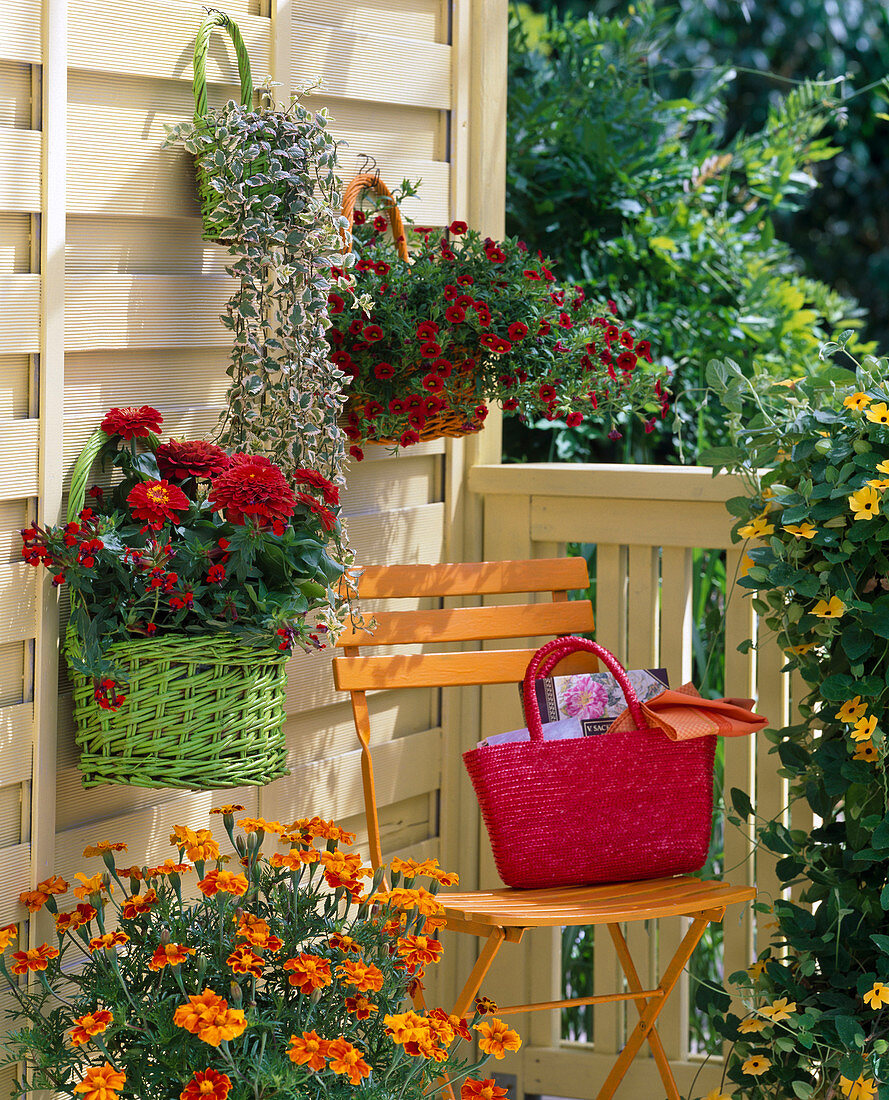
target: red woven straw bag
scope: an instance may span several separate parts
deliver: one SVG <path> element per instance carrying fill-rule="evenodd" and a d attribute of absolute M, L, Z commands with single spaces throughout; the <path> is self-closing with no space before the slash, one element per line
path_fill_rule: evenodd
<path fill-rule="evenodd" d="M 710 843 L 715 737 L 707 736 L 674 743 L 663 731 L 648 727 L 631 684 L 618 660 L 596 642 L 565 636 L 543 646 L 530 661 L 522 687 L 530 741 L 474 749 L 463 756 L 486 823 L 498 872 L 507 887 L 536 888 L 635 880 L 692 872 L 704 865 Z M 580 649 L 594 653 L 618 680 L 637 729 L 565 740 L 544 741 L 533 681 L 549 674 L 563 657 Z"/>

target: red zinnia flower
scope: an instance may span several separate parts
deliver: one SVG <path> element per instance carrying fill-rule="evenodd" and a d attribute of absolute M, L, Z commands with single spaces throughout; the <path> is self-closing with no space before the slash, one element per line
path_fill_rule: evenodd
<path fill-rule="evenodd" d="M 367 419 L 373 420 L 380 416 L 384 410 L 382 405 L 377 400 L 369 400 L 364 407 L 364 414 Z"/>
<path fill-rule="evenodd" d="M 495 247 L 486 248 L 485 251 L 489 262 L 497 264 L 502 263 L 506 260 L 506 255 L 499 247 L 493 246 Z"/>
<path fill-rule="evenodd" d="M 178 513 L 189 508 L 189 502 L 182 490 L 166 481 L 151 480 L 147 482 L 141 482 L 134 486 L 127 497 L 127 502 L 134 518 L 144 520 L 155 530 L 160 530 L 166 520 L 176 522 L 179 518 Z"/>
<path fill-rule="evenodd" d="M 451 301 L 458 297 L 459 293 L 457 286 L 449 284 L 445 286 L 443 296 L 445 300 Z"/>
<path fill-rule="evenodd" d="M 296 483 L 308 485 L 320 491 L 325 502 L 330 505 L 337 505 L 339 501 L 339 492 L 337 487 L 317 471 L 307 468 L 296 469 L 293 476 Z"/>
<path fill-rule="evenodd" d="M 190 477 L 201 478 L 213 478 L 229 465 L 229 457 L 220 447 L 205 441 L 181 441 L 171 440 L 159 446 L 156 455 L 160 472 L 164 478 L 172 477 L 182 481 Z"/>
<path fill-rule="evenodd" d="M 638 356 L 644 358 L 648 363 L 652 363 L 650 344 L 648 340 L 642 340 L 637 344 L 636 351 Z"/>
<path fill-rule="evenodd" d="M 226 1100 L 231 1089 L 232 1085 L 231 1079 L 225 1074 L 210 1068 L 202 1071 L 197 1071 L 180 1094 L 180 1100 Z"/>
<path fill-rule="evenodd" d="M 560 312 L 558 325 L 565 329 L 573 329 L 573 324 L 570 315 L 564 312 Z"/>
<path fill-rule="evenodd" d="M 149 433 L 159 431 L 163 419 L 160 413 L 152 407 L 146 405 L 141 407 L 111 408 L 101 423 L 101 430 L 110 436 L 116 435 L 128 441 L 136 437 L 147 437 Z"/>
<path fill-rule="evenodd" d="M 342 369 L 352 366 L 353 362 L 351 355 L 345 351 L 336 351 L 331 357 L 331 361 Z"/>
<path fill-rule="evenodd" d="M 266 457 L 242 454 L 231 455 L 230 466 L 212 481 L 208 500 L 214 510 L 224 512 L 226 519 L 236 524 L 245 525 L 249 516 L 264 524 L 287 519 L 293 514 L 296 502 L 293 493 L 281 470 Z"/>
<path fill-rule="evenodd" d="M 634 345 L 634 341 L 632 333 L 628 331 L 623 331 L 620 335 L 620 344 L 625 348 L 632 350 Z"/>

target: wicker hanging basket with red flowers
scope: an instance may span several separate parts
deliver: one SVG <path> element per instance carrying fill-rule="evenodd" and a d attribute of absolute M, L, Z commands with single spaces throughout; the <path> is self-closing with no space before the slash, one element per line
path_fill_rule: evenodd
<path fill-rule="evenodd" d="M 653 366 L 649 343 L 636 337 L 606 305 L 588 301 L 581 287 L 558 285 L 547 262 L 516 238 L 498 242 L 470 230 L 465 222 L 453 221 L 445 231 L 405 223 L 397 202 L 415 189 L 405 181 L 396 196 L 377 176 L 365 172 L 356 177 L 345 191 L 343 210 L 351 228 L 351 238 L 344 233 L 344 262 L 332 271 L 333 284 L 329 297 L 331 359 L 350 380 L 345 429 L 357 459 L 368 442 L 399 448 L 444 436 L 456 437 L 480 431 L 492 400 L 507 412 L 534 419 L 565 420 L 572 427 L 593 416 L 609 424 L 618 413 L 633 411 L 650 426 L 668 407 L 665 372 Z M 372 199 L 369 213 L 358 207 L 363 197 Z"/>
<path fill-rule="evenodd" d="M 328 553 L 339 529 L 337 487 L 313 469 L 297 469 L 290 479 L 264 455 L 228 452 L 208 441 L 158 441 L 161 413 L 147 406 L 111 410 L 85 445 L 72 471 L 67 523 L 54 527 L 33 526 L 23 531 L 25 561 L 50 569 L 54 583 L 71 591 L 71 614 L 66 634 L 66 655 L 72 682 L 75 726 L 84 786 L 111 783 L 199 789 L 264 784 L 287 774 L 284 733 L 286 662 L 293 649 L 323 649 L 326 625 L 317 621 L 336 604 L 343 567 Z M 108 488 L 88 487 L 94 465 L 102 462 L 116 466 L 123 476 Z"/>

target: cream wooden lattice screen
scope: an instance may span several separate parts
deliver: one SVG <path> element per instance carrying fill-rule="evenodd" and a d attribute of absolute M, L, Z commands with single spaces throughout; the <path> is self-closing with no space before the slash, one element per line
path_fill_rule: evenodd
<path fill-rule="evenodd" d="M 563 552 L 566 542 L 596 543 L 596 637 L 631 667 L 666 667 L 675 685 L 691 678 L 692 550 L 698 548 L 725 550 L 728 578 L 736 578 L 743 567 L 743 547 L 730 541 L 731 519 L 723 504 L 742 489 L 730 476 L 713 479 L 707 468 L 527 465 L 473 468 L 469 486 L 484 497 L 486 559 L 546 557 Z M 561 1043 L 556 1014 L 539 1014 L 519 1021 L 526 1045 L 508 1068 L 519 1076 L 519 1091 L 592 1099 L 626 1034 L 626 1014 L 620 1006 L 596 1010 L 594 1045 Z M 785 659 L 771 639 L 760 637 L 757 654 L 741 655 L 736 646 L 758 629 L 749 601 L 738 587 L 730 592 L 725 618 L 726 693 L 756 696 L 758 709 L 777 727 L 788 721 L 793 686 L 780 670 Z M 558 936 L 532 933 L 521 966 L 512 955 L 491 983 L 489 995 L 506 1003 L 540 1001 L 560 997 Z M 786 815 L 787 789 L 766 739 L 727 740 L 724 788 L 738 787 L 752 794 L 759 815 Z M 727 825 L 725 849 L 726 878 L 739 883 L 756 882 L 762 902 L 771 902 L 779 888 L 772 859 L 759 853 L 754 861 L 750 836 Z M 665 1011 L 658 1026 L 684 1095 L 701 1064 L 688 1053 L 689 983 L 685 975 L 683 991 Z M 725 974 L 749 966 L 759 930 L 759 944 L 767 943 L 769 915 L 729 909 L 725 922 Z M 682 931 L 677 920 L 661 920 L 648 927 L 628 926 L 633 953 L 649 959 L 649 973 L 640 973 L 642 983 L 653 983 L 658 957 L 669 958 Z M 488 689 L 483 700 L 482 727 L 489 732 L 521 724 L 513 692 Z M 662 1095 L 651 1058 L 635 1060 L 620 1095 L 642 1100 Z M 596 940 L 594 993 L 614 988 L 620 972 L 611 944 Z M 480 885 L 487 888 L 498 882 L 482 834 Z M 720 1081 L 716 1067 L 707 1067 L 699 1076 L 694 1095 L 701 1095 Z M 794 825 L 805 826 L 805 811 L 794 808 Z"/>
<path fill-rule="evenodd" d="M 0 43 L 0 925 L 23 918 L 17 894 L 54 871 L 69 877 L 80 865 L 80 851 L 96 839 L 126 839 L 136 862 L 166 857 L 171 824 L 203 826 L 214 795 L 105 787 L 85 796 L 80 787 L 67 684 L 58 669 L 59 607 L 55 596 L 19 558 L 18 530 L 34 515 L 53 523 L 61 516 L 66 475 L 83 443 L 109 406 L 150 403 L 163 411 L 166 434 L 191 439 L 213 428 L 224 396 L 228 338 L 217 316 L 230 291 L 221 248 L 201 242 L 188 156 L 163 149 L 164 125 L 191 117 L 191 49 L 205 9 L 195 0 L 114 0 L 100 7 L 83 0 L 10 0 Z M 366 152 L 390 181 L 422 178 L 421 196 L 407 207 L 414 217 L 435 226 L 458 216 L 493 234 L 502 231 L 506 20 L 503 0 L 266 0 L 225 0 L 243 30 L 257 81 L 270 72 L 284 89 L 321 77 L 336 136 L 345 139 L 341 172 L 347 179 Z M 478 446 L 431 443 L 396 459 L 382 451 L 351 471 L 345 503 L 353 543 L 362 562 L 439 560 L 463 553 L 463 469 Z M 335 699 L 326 658 L 295 658 L 290 665 L 287 730 L 291 776 L 265 789 L 232 791 L 224 797 L 274 819 L 320 813 L 358 824 L 360 781 L 348 705 Z M 396 693 L 377 702 L 384 715 L 385 830 L 389 845 L 438 848 L 441 724 L 435 695 L 404 701 Z M 208 70 L 211 104 L 237 94 L 234 55 L 222 37 L 211 46 Z M 49 931 L 35 919 L 28 934 L 38 944 Z M 498 436 L 486 432 L 489 461 L 496 460 Z M 10 1072 L 0 1072 L 0 1094 L 10 1089 Z"/>

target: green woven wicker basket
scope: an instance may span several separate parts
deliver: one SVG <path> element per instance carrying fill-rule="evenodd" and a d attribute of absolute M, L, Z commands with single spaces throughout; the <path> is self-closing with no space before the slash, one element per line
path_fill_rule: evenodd
<path fill-rule="evenodd" d="M 95 702 L 92 683 L 71 668 L 76 740 L 81 752 L 80 764 L 84 788 L 111 782 L 147 787 L 175 787 L 209 789 L 266 784 L 289 773 L 285 766 L 286 749 L 284 732 L 286 669 L 287 654 L 273 648 L 259 650 L 244 645 L 231 635 L 219 634 L 205 636 L 173 635 L 122 642 L 109 647 L 108 654 L 119 666 L 127 682 L 125 703 L 116 711 L 104 710 Z M 95 457 L 108 436 L 99 430 L 89 440 L 73 468 L 68 517 L 75 520 L 83 506 L 86 482 Z M 69 627 L 66 643 L 67 652 L 77 651 L 77 636 Z"/>

